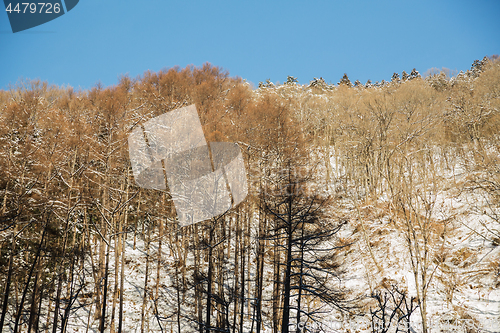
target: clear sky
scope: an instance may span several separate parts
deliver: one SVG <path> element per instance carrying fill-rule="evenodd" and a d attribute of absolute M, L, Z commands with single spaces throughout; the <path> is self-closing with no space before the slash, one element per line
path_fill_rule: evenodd
<path fill-rule="evenodd" d="M 475 59 L 500 53 L 500 0 L 411 0 L 364 0 L 297 1 L 259 0 L 202 1 L 176 0 L 81 0 L 75 8 L 59 18 L 34 28 L 13 34 L 5 11 L 0 13 L 0 89 L 16 83 L 20 77 L 33 79 L 39 78 L 52 84 L 73 86 L 88 89 L 100 81 L 105 87 L 117 83 L 119 75 L 126 74 L 134 78 L 148 70 L 155 71 L 176 66 L 201 65 L 206 62 L 224 68 L 233 76 L 239 76 L 257 85 L 259 81 L 284 82 L 288 74 L 297 77 L 300 83 L 307 83 L 315 77 L 322 77 L 328 82 L 337 83 L 345 72 L 353 82 L 358 78 L 361 82 L 389 80 L 393 72 L 411 71 L 414 67 L 423 74 L 429 69 L 446 67 L 452 70 L 468 70 Z"/>

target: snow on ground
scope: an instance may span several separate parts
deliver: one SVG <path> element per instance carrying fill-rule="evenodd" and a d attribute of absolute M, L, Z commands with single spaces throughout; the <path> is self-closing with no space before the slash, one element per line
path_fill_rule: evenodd
<path fill-rule="evenodd" d="M 467 173 L 462 166 L 458 164 L 442 171 L 441 192 L 436 194 L 432 218 L 439 221 L 446 221 L 446 235 L 434 255 L 440 254 L 441 262 L 433 262 L 431 266 L 435 271 L 428 290 L 428 315 L 431 332 L 468 332 L 467 327 L 479 328 L 481 332 L 500 332 L 500 278 L 494 274 L 494 268 L 499 272 L 500 246 L 492 243 L 491 238 L 483 237 L 488 233 L 487 229 L 496 227 L 480 208 L 486 204 L 484 198 L 477 194 L 460 190 L 458 184 L 463 184 Z M 404 231 L 401 226 L 392 219 L 387 196 L 381 195 L 377 201 L 366 203 L 359 208 L 367 233 L 369 244 L 364 239 L 358 216 L 352 201 L 342 196 L 336 201 L 336 212 L 350 221 L 348 228 L 339 233 L 341 237 L 350 237 L 355 243 L 343 262 L 348 274 L 340 286 L 351 291 L 350 298 L 364 298 L 365 310 L 369 315 L 369 297 L 373 291 L 385 284 L 395 283 L 410 296 L 416 296 L 416 287 Z M 126 262 L 124 291 L 124 332 L 140 332 L 146 256 L 145 241 L 138 237 L 135 251 L 132 236 L 128 235 L 126 243 Z M 160 298 L 158 309 L 160 315 L 164 313 L 171 314 L 176 303 L 176 293 L 171 286 L 175 283 L 174 261 L 165 240 L 162 251 Z M 359 317 L 350 317 L 333 310 L 323 316 L 322 329 L 326 332 L 370 332 L 369 316 Z M 98 332 L 99 322 L 89 315 L 87 306 L 76 311 L 70 318 L 67 332 Z M 342 193 L 348 187 L 342 179 L 342 170 L 337 168 L 335 156 L 331 154 L 333 175 L 329 187 L 332 192 Z M 146 308 L 147 332 L 161 332 L 159 325 L 153 314 L 154 302 L 149 300 Z M 272 294 L 272 264 L 266 261 L 263 298 L 269 300 Z M 148 286 L 154 289 L 156 281 L 157 260 L 152 258 L 150 262 Z M 114 255 L 112 250 L 110 258 L 110 276 L 108 297 L 110 304 L 113 289 Z M 413 314 L 411 324 L 412 332 L 420 332 L 421 322 L 418 308 Z M 264 332 L 271 332 L 270 321 L 271 311 L 264 306 Z M 171 318 L 171 323 L 162 322 L 162 330 L 177 332 L 175 318 Z M 182 332 L 196 331 L 193 324 L 183 319 Z M 152 243 L 150 250 L 151 257 L 156 259 L 157 243 Z M 251 320 L 247 320 L 244 329 L 250 331 Z M 226 285 L 231 286 L 233 281 L 228 278 Z M 193 259 L 188 256 L 188 267 Z M 254 278 L 250 269 L 249 278 Z M 89 300 L 80 298 L 80 302 Z M 253 229 L 254 242 L 256 236 Z"/>

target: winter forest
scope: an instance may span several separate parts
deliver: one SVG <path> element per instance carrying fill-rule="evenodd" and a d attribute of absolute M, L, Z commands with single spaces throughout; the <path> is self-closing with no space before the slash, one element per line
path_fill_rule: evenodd
<path fill-rule="evenodd" d="M 200 332 L 254 333 L 357 332 L 500 332 L 500 60 L 494 56 L 474 61 L 470 70 L 453 75 L 438 69 L 421 76 L 416 70 L 393 74 L 391 82 L 352 82 L 346 74 L 336 85 L 316 78 L 304 86 L 290 75 L 282 85 L 263 81 L 256 87 L 210 64 L 148 72 L 137 78 L 122 76 L 116 85 L 85 90 L 53 86 L 42 81 L 24 80 L 8 90 L 0 90 L 0 332 Z M 248 195 L 242 203 L 211 219 L 180 228 L 170 192 L 137 187 L 131 168 L 127 137 L 133 129 L 158 115 L 195 104 L 207 141 L 234 142 L 241 148 L 247 173 Z"/>

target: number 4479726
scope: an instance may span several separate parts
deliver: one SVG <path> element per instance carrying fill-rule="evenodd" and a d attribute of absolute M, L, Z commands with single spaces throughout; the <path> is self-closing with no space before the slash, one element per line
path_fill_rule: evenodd
<path fill-rule="evenodd" d="M 45 13 L 49 14 L 54 13 L 59 13 L 61 9 L 59 3 L 51 4 L 53 3 L 17 3 L 13 9 L 10 2 L 6 8 L 6 11 L 10 13 L 14 12 L 21 13 L 27 13 L 27 11 L 32 14 L 37 12 L 41 14 L 41 13 Z"/>

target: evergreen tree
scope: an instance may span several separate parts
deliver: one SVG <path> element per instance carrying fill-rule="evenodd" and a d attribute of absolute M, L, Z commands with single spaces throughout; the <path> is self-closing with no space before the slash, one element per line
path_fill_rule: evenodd
<path fill-rule="evenodd" d="M 488 57 L 485 56 L 481 61 L 477 60 L 474 61 L 471 67 L 470 71 L 473 77 L 475 77 L 479 76 L 480 73 L 484 71 L 486 65 L 489 61 Z"/>
<path fill-rule="evenodd" d="M 258 87 L 261 88 L 269 88 L 274 86 L 274 83 L 271 82 L 270 79 L 267 79 L 265 83 L 261 82 L 259 82 Z"/>
<path fill-rule="evenodd" d="M 345 72 L 342 78 L 339 83 L 339 85 L 347 85 L 345 86 L 351 87 L 352 86 L 351 82 L 346 73 Z"/>
<path fill-rule="evenodd" d="M 291 76 L 287 76 L 287 82 L 286 80 L 285 84 L 291 84 L 298 83 L 298 79 L 295 77 Z"/>
<path fill-rule="evenodd" d="M 391 82 L 396 83 L 400 83 L 400 77 L 398 73 L 394 72 L 391 78 Z"/>
<path fill-rule="evenodd" d="M 318 78 L 314 78 L 310 83 L 308 87 L 316 87 L 323 88 L 323 89 L 328 87 L 328 85 L 321 76 L 318 80 Z"/>
<path fill-rule="evenodd" d="M 406 73 L 407 72 L 403 70 L 402 75 L 402 81 L 405 81 L 409 80 L 410 76 Z"/>
<path fill-rule="evenodd" d="M 421 78 L 421 76 L 419 72 L 418 72 L 414 67 L 412 71 L 411 71 L 409 79 L 411 80 L 417 78 Z"/>

